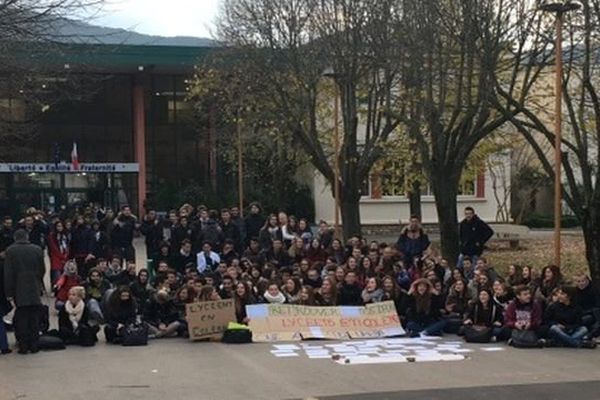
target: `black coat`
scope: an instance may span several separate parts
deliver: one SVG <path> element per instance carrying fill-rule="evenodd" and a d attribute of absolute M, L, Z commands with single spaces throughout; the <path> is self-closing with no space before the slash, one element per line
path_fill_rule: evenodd
<path fill-rule="evenodd" d="M 77 226 L 72 232 L 71 235 L 71 248 L 73 256 L 86 256 L 89 254 L 93 254 L 94 246 L 94 233 L 92 229 L 89 225 L 86 224 Z"/>
<path fill-rule="evenodd" d="M 85 329 L 94 331 L 94 333 L 98 331 L 98 327 L 91 328 L 89 323 L 90 313 L 89 309 L 86 304 L 81 318 L 78 323 L 78 328 L 75 330 L 64 307 L 60 310 L 58 315 L 59 333 L 60 338 L 67 344 L 81 344 L 80 333 Z"/>
<path fill-rule="evenodd" d="M 343 283 L 338 293 L 338 304 L 344 306 L 359 306 L 363 305 L 362 294 L 362 290 L 358 284 L 350 285 Z"/>
<path fill-rule="evenodd" d="M 480 256 L 483 251 L 485 243 L 493 236 L 494 232 L 487 223 L 482 220 L 476 215 L 469 221 L 463 219 L 460 223 L 459 227 L 460 231 L 460 250 L 463 255 L 470 256 Z"/>
<path fill-rule="evenodd" d="M 147 249 L 147 254 L 153 254 L 159 251 L 159 246 L 163 239 L 163 227 L 160 222 L 150 221 L 144 220 L 140 227 L 140 231 L 145 237 L 145 242 Z"/>
<path fill-rule="evenodd" d="M 265 221 L 265 217 L 259 214 L 251 214 L 246 217 L 245 221 L 246 237 L 247 239 L 251 239 L 255 238 L 258 239 L 260 231 L 264 225 Z"/>
<path fill-rule="evenodd" d="M 45 273 L 45 268 L 43 252 L 40 247 L 27 241 L 22 242 L 16 242 L 7 249 L 4 267 L 4 279 L 5 293 L 7 297 L 13 298 L 17 307 L 38 305 L 42 305 L 40 295 L 42 291 L 42 284 Z"/>
<path fill-rule="evenodd" d="M 135 218 L 131 217 L 126 217 L 122 216 L 117 218 L 118 223 L 113 227 L 110 237 L 111 243 L 114 248 L 126 248 L 132 245 L 134 235 L 135 225 Z"/>
<path fill-rule="evenodd" d="M 167 300 L 162 304 L 157 301 L 156 298 L 151 298 L 147 303 L 143 315 L 144 321 L 154 326 L 157 326 L 161 323 L 168 325 L 178 320 L 179 318 L 179 313 L 172 300 Z"/>

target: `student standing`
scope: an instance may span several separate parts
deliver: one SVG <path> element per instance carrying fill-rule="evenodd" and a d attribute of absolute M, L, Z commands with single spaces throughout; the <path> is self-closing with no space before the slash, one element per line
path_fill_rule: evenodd
<path fill-rule="evenodd" d="M 466 207 L 464 212 L 465 218 L 461 221 L 459 226 L 460 240 L 460 252 L 459 265 L 462 265 L 462 260 L 464 256 L 469 256 L 474 265 L 478 257 L 482 255 L 484 247 L 488 240 L 493 236 L 494 232 L 489 225 L 479 218 L 472 207 Z"/>
<path fill-rule="evenodd" d="M 27 231 L 20 229 L 15 232 L 14 238 L 15 243 L 7 249 L 4 268 L 5 291 L 8 298 L 13 298 L 16 306 L 15 319 L 15 332 L 20 354 L 37 353 L 38 351 L 40 309 L 42 304 L 40 297 L 45 269 L 43 254 L 41 247 L 30 243 Z"/>

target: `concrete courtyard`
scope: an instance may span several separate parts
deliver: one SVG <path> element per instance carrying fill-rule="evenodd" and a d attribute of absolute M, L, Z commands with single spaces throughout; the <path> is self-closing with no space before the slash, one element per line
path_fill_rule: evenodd
<path fill-rule="evenodd" d="M 190 342 L 183 339 L 164 339 L 150 342 L 148 347 L 127 348 L 99 343 L 93 348 L 71 347 L 64 351 L 46 352 L 25 356 L 14 354 L 0 357 L 0 400 L 32 400 L 61 399 L 80 400 L 129 399 L 298 399 L 335 397 L 341 399 L 480 399 L 493 400 L 506 399 L 518 395 L 523 399 L 562 399 L 561 391 L 573 394 L 566 397 L 587 400 L 600 399 L 600 351 L 559 349 L 523 350 L 508 348 L 495 352 L 474 351 L 467 360 L 457 361 L 362 365 L 340 365 L 329 359 L 309 359 L 304 355 L 292 358 L 276 358 L 270 352 L 271 344 L 228 345 L 208 342 Z"/>

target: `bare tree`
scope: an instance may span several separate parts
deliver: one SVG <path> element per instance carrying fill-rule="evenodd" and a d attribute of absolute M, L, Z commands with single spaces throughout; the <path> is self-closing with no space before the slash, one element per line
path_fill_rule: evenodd
<path fill-rule="evenodd" d="M 441 235 L 441 245 L 443 256 L 453 263 L 457 260 L 459 245 L 457 198 L 460 179 L 469 157 L 479 143 L 506 123 L 512 115 L 516 115 L 521 111 L 510 105 L 506 105 L 506 113 L 496 112 L 495 105 L 498 101 L 507 102 L 499 97 L 495 89 L 496 82 L 501 82 L 506 91 L 518 98 L 525 96 L 540 69 L 537 61 L 543 57 L 546 42 L 531 34 L 540 32 L 540 18 L 529 0 L 450 0 L 446 1 L 424 0 L 418 2 L 406 1 L 403 22 L 408 55 L 403 58 L 408 64 L 403 76 L 405 92 L 410 95 L 410 104 L 407 112 L 402 113 L 409 134 L 417 140 L 421 157 L 435 197 Z"/>
<path fill-rule="evenodd" d="M 394 0 L 371 1 L 361 0 L 225 0 L 219 24 L 220 40 L 252 54 L 254 67 L 262 71 L 261 83 L 270 95 L 286 128 L 303 147 L 315 168 L 334 186 L 334 157 L 331 142 L 331 125 L 321 120 L 319 111 L 323 101 L 331 101 L 332 92 L 338 92 L 341 102 L 342 128 L 341 150 L 339 155 L 341 208 L 344 233 L 346 237 L 361 233 L 359 201 L 363 184 L 368 178 L 373 165 L 381 156 L 386 142 L 401 120 L 391 115 L 391 109 L 398 109 L 398 76 L 401 66 L 401 42 L 396 23 L 401 12 L 399 2 Z M 328 90 L 324 71 L 329 71 L 336 90 Z"/>
<path fill-rule="evenodd" d="M 586 247 L 586 256 L 593 282 L 600 288 L 600 66 L 597 61 L 600 53 L 600 0 L 581 1 L 582 10 L 569 15 L 565 50 L 563 56 L 565 63 L 563 82 L 563 103 L 565 107 L 565 133 L 562 144 L 563 148 L 562 165 L 564 169 L 563 184 L 563 199 L 581 223 Z M 547 174 L 554 180 L 554 170 L 551 156 L 544 147 L 553 145 L 555 139 L 551 123 L 553 119 L 543 117 L 548 114 L 538 105 L 536 97 L 517 98 L 501 90 L 500 92 L 510 107 L 520 108 L 521 113 L 510 120 L 527 140 L 537 154 Z M 540 78 L 538 85 L 548 98 L 546 85 Z M 500 107 L 501 112 L 506 113 L 506 108 Z M 544 64 L 551 70 L 550 63 Z"/>

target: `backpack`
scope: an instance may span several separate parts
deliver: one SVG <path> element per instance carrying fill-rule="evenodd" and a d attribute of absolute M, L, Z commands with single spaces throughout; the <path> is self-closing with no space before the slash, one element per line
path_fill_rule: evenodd
<path fill-rule="evenodd" d="M 140 323 L 133 323 L 126 326 L 123 331 L 122 344 L 124 346 L 143 346 L 147 345 L 148 339 L 148 328 L 146 324 Z"/>
<path fill-rule="evenodd" d="M 472 325 L 468 325 L 464 327 L 464 333 L 466 342 L 471 343 L 489 343 L 491 339 L 492 334 L 492 330 L 490 328 L 483 326 Z"/>
<path fill-rule="evenodd" d="M 534 348 L 539 347 L 538 341 L 538 337 L 534 331 L 526 330 L 521 330 L 513 329 L 511 337 L 512 341 L 512 346 L 516 348 Z"/>
<path fill-rule="evenodd" d="M 222 341 L 223 343 L 234 344 L 239 344 L 252 343 L 252 332 L 247 329 L 228 329 L 224 331 Z"/>

